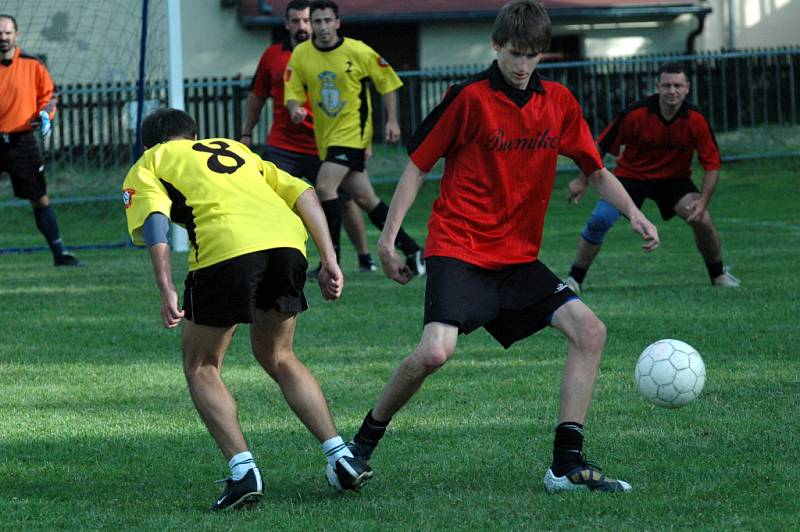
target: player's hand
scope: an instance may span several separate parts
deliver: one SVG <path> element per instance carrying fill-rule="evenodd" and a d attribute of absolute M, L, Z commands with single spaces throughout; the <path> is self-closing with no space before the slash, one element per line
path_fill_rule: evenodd
<path fill-rule="evenodd" d="M 299 124 L 303 122 L 308 116 L 308 112 L 306 108 L 302 106 L 297 106 L 292 112 L 290 116 L 291 120 L 294 124 Z"/>
<path fill-rule="evenodd" d="M 704 215 L 706 211 L 707 206 L 707 202 L 700 197 L 692 201 L 687 205 L 687 209 L 688 213 L 686 219 L 687 222 L 694 222 L 700 220 Z"/>
<path fill-rule="evenodd" d="M 588 188 L 588 180 L 581 176 L 571 180 L 568 186 L 568 202 L 572 204 L 577 204 L 581 200 Z"/>
<path fill-rule="evenodd" d="M 391 143 L 395 143 L 399 141 L 401 133 L 399 125 L 396 121 L 391 122 L 387 121 L 385 128 L 385 141 Z"/>
<path fill-rule="evenodd" d="M 385 244 L 379 239 L 377 247 L 377 252 L 382 265 L 382 268 L 387 277 L 401 284 L 407 284 L 413 278 L 414 274 L 405 262 L 403 258 L 399 256 L 395 250 L 393 245 L 389 246 Z"/>
<path fill-rule="evenodd" d="M 366 147 L 365 152 L 365 161 L 367 161 L 371 159 L 373 155 L 373 151 L 372 146 L 371 144 Z"/>
<path fill-rule="evenodd" d="M 51 120 L 49 115 L 46 111 L 42 111 L 39 113 L 40 119 L 39 126 L 42 137 L 46 137 L 51 131 Z"/>
<path fill-rule="evenodd" d="M 252 147 L 252 135 L 250 134 L 242 134 L 240 137 L 239 142 L 243 144 L 248 147 Z"/>
<path fill-rule="evenodd" d="M 341 297 L 344 283 L 343 275 L 337 263 L 328 264 L 322 263 L 318 277 L 318 281 L 322 295 L 324 300 L 335 300 Z"/>
<path fill-rule="evenodd" d="M 657 229 L 639 210 L 638 214 L 631 217 L 630 222 L 632 229 L 641 235 L 646 242 L 642 245 L 642 249 L 646 252 L 650 252 L 656 249 L 659 245 L 660 241 Z"/>
<path fill-rule="evenodd" d="M 170 329 L 175 328 L 180 322 L 184 316 L 184 311 L 178 308 L 178 297 L 174 287 L 161 292 L 161 313 L 162 323 L 165 328 Z"/>

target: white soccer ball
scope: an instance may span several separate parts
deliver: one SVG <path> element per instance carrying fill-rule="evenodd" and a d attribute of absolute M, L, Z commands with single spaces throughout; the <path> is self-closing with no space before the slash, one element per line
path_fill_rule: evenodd
<path fill-rule="evenodd" d="M 663 339 L 650 344 L 640 355 L 635 368 L 635 380 L 639 393 L 647 400 L 659 406 L 669 408 L 677 408 L 687 404 L 699 396 L 704 386 L 706 375 L 705 365 L 701 356 L 694 348 L 682 341 L 671 339 Z"/>

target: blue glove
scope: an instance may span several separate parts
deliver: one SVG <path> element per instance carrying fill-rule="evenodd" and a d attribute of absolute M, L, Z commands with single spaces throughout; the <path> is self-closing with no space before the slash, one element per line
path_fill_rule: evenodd
<path fill-rule="evenodd" d="M 46 137 L 50 133 L 51 129 L 51 120 L 48 113 L 45 111 L 41 111 L 39 114 L 41 119 L 40 130 L 42 137 Z"/>

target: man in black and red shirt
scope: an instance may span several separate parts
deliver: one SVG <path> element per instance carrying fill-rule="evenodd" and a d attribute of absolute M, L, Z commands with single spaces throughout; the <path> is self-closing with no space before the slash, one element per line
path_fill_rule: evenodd
<path fill-rule="evenodd" d="M 639 208 L 646 198 L 654 199 L 664 220 L 669 220 L 677 214 L 686 220 L 694 232 L 696 244 L 705 262 L 712 286 L 738 287 L 740 282 L 723 267 L 719 235 L 707 209 L 719 176 L 721 166 L 720 153 L 711 128 L 705 116 L 686 99 L 689 92 L 689 83 L 683 67 L 671 61 L 660 68 L 657 83 L 657 93 L 635 103 L 623 111 L 598 137 L 601 154 L 610 153 L 618 158 L 615 174 Z M 588 270 L 601 248 L 605 235 L 619 217 L 619 210 L 600 198 L 581 234 L 575 261 L 565 282 L 578 294 Z M 587 188 L 586 176 L 582 174 L 570 183 L 570 200 L 577 204 Z M 691 165 L 695 150 L 705 172 L 701 192 L 691 180 Z"/>
<path fill-rule="evenodd" d="M 545 215 L 553 186 L 558 155 L 569 156 L 586 173 L 599 192 L 629 216 L 631 227 L 648 241 L 643 246 L 648 252 L 658 245 L 657 230 L 635 206 L 615 177 L 604 168 L 577 101 L 565 86 L 540 79 L 534 71 L 550 41 L 550 20 L 538 0 L 514 0 L 500 9 L 491 38 L 498 57 L 489 69 L 452 88 L 417 130 L 409 147 L 410 161 L 399 181 L 377 249 L 387 276 L 400 283 L 409 282 L 411 273 L 394 250 L 395 235 L 431 168 L 441 156 L 446 158 L 445 170 L 431 215 L 426 250 L 427 283 L 423 334 L 416 350 L 401 363 L 350 444 L 357 456 L 369 458 L 392 416 L 415 394 L 426 378 L 445 364 L 455 351 L 458 335 L 483 327 L 505 347 L 551 325 L 568 339 L 568 352 L 561 388 L 561 402 L 552 463 L 544 478 L 547 492 L 575 490 L 629 491 L 629 483 L 608 478 L 585 460 L 582 453 L 583 429 L 605 340 L 605 326 L 583 302 L 538 259 Z"/>
<path fill-rule="evenodd" d="M 284 73 L 294 47 L 310 38 L 312 33 L 308 0 L 290 0 L 285 9 L 285 25 L 288 35 L 283 41 L 267 47 L 260 59 L 252 84 L 247 103 L 247 118 L 239 141 L 252 148 L 252 132 L 259 120 L 260 114 L 268 98 L 273 98 L 273 119 L 263 156 L 281 169 L 294 176 L 304 178 L 314 184 L 322 162 L 319 158 L 314 135 L 312 116 L 309 108 L 307 118 L 298 124 L 293 123 L 283 102 L 284 96 Z M 342 210 L 342 223 L 358 254 L 359 272 L 373 272 L 377 269 L 370 254 L 364 221 L 360 209 L 346 191 L 340 189 L 339 194 Z M 313 276 L 319 273 L 317 269 L 310 272 Z"/>

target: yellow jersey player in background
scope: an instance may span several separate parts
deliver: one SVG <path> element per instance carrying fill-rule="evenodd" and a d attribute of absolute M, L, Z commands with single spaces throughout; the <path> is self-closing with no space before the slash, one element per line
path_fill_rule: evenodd
<path fill-rule="evenodd" d="M 129 171 L 122 188 L 129 234 L 135 244 L 148 246 L 160 295 L 163 326 L 173 328 L 183 321 L 182 346 L 184 371 L 195 408 L 230 465 L 231 475 L 221 496 L 212 504 L 212 512 L 255 504 L 264 496 L 261 476 L 239 425 L 236 403 L 220 376 L 224 356 L 239 323 L 249 323 L 254 358 L 279 385 L 288 405 L 319 441 L 328 460 L 327 479 L 335 488 L 358 490 L 372 475 L 371 468 L 353 457 L 338 434 L 318 382 L 293 352 L 293 340 L 298 314 L 309 308 L 303 290 L 307 265 L 305 254 L 306 224 L 322 257 L 319 283 L 324 299 L 338 299 L 344 284 L 319 202 L 309 185 L 262 160 L 241 143 L 227 139 L 196 140 L 197 123 L 185 112 L 168 108 L 149 115 L 142 124 L 142 142 L 147 150 Z M 168 236 L 169 219 L 186 227 L 191 244 L 182 311 L 172 279 Z"/>
<path fill-rule="evenodd" d="M 330 229 L 333 243 L 338 255 L 342 213 L 337 190 L 340 185 L 351 195 L 377 228 L 382 230 L 389 208 L 376 194 L 370 182 L 365 165 L 366 157 L 373 135 L 370 97 L 366 82 L 370 78 L 381 96 L 387 115 L 384 138 L 386 142 L 394 143 L 400 140 L 400 130 L 397 118 L 397 90 L 403 83 L 388 63 L 376 52 L 363 42 L 337 35 L 340 24 L 338 5 L 329 0 L 311 2 L 310 11 L 314 39 L 299 44 L 293 51 L 286 70 L 284 100 L 294 123 L 301 123 L 306 117 L 308 112 L 303 105 L 308 97 L 314 116 L 315 139 L 322 164 L 317 177 L 316 189 Z M 423 275 L 425 270 L 421 247 L 401 228 L 397 238 L 397 246 L 405 254 L 407 267 L 412 274 Z"/>

